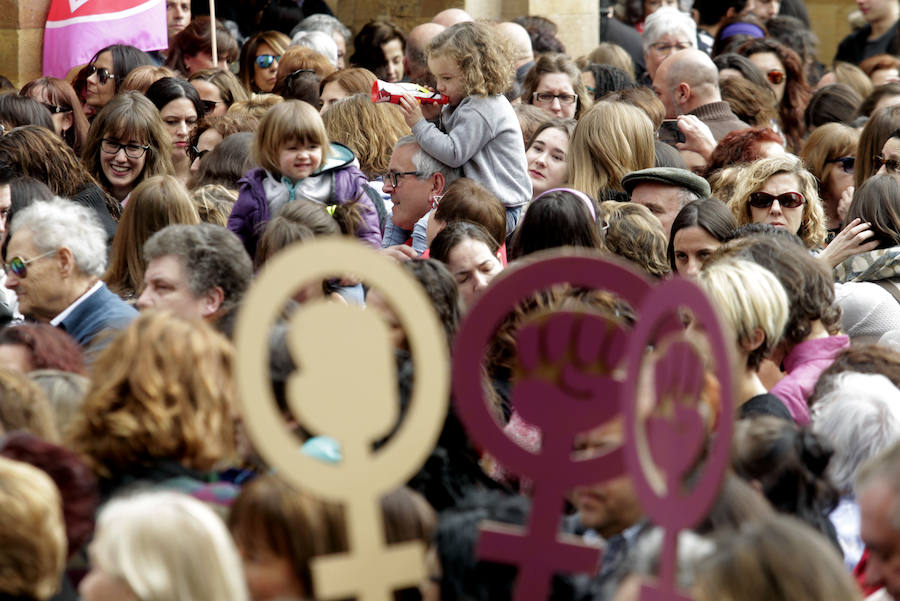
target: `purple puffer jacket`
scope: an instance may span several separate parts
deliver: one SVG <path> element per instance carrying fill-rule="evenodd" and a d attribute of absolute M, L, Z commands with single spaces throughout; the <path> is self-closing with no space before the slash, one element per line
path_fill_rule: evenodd
<path fill-rule="evenodd" d="M 321 195 L 309 194 L 298 186 L 298 196 L 327 205 L 340 204 L 357 200 L 362 221 L 355 235 L 377 249 L 381 248 L 382 234 L 375 205 L 366 192 L 368 179 L 354 164 L 355 158 L 350 150 L 340 144 L 332 143 L 329 158 L 322 170 L 307 179 L 319 184 L 317 189 L 327 191 Z M 239 236 L 251 257 L 255 255 L 256 246 L 264 228 L 270 217 L 269 203 L 262 185 L 268 173 L 260 167 L 249 170 L 238 182 L 240 191 L 228 220 L 227 228 Z M 330 178 L 330 185 L 318 178 Z"/>

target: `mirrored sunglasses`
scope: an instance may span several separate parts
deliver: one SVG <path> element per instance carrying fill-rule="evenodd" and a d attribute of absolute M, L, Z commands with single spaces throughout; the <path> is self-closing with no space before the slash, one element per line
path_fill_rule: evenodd
<path fill-rule="evenodd" d="M 95 64 L 91 64 L 88 68 L 86 73 L 86 77 L 89 77 L 95 73 L 97 74 L 98 80 L 101 85 L 105 85 L 109 79 L 115 79 L 115 75 L 111 73 L 105 68 L 97 68 Z"/>
<path fill-rule="evenodd" d="M 31 259 L 23 259 L 18 256 L 13 257 L 11 260 L 3 265 L 4 270 L 7 275 L 11 273 L 15 275 L 17 278 L 22 279 L 27 276 L 27 266 L 32 263 L 38 260 L 52 255 L 56 253 L 56 250 L 54 249 Z"/>
<path fill-rule="evenodd" d="M 262 54 L 256 57 L 256 63 L 259 68 L 266 69 L 270 67 L 276 61 L 280 61 L 281 55 Z"/>

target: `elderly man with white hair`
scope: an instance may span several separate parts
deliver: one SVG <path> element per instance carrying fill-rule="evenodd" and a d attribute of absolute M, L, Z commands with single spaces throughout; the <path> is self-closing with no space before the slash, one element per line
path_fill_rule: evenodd
<path fill-rule="evenodd" d="M 6 275 L 5 286 L 16 293 L 20 312 L 28 318 L 62 328 L 84 347 L 97 349 L 98 335 L 105 331 L 122 329 L 137 315 L 137 311 L 110 291 L 101 280 L 107 265 L 106 233 L 91 210 L 67 200 L 57 198 L 51 201 L 37 201 L 15 215 L 9 230 L 9 241 L 3 265 Z"/>
<path fill-rule="evenodd" d="M 655 77 L 656 71 L 665 58 L 677 51 L 692 48 L 697 49 L 697 37 L 696 24 L 690 15 L 670 6 L 665 6 L 650 14 L 645 21 L 642 41 L 647 72 L 651 80 Z"/>

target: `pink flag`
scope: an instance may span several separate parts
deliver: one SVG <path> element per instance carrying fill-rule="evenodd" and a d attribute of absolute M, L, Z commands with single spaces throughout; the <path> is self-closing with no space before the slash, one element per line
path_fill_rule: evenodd
<path fill-rule="evenodd" d="M 165 0 L 52 0 L 45 28 L 43 58 L 43 75 L 64 78 L 72 67 L 87 63 L 98 50 L 113 44 L 126 44 L 148 51 L 167 48 L 167 32 Z"/>

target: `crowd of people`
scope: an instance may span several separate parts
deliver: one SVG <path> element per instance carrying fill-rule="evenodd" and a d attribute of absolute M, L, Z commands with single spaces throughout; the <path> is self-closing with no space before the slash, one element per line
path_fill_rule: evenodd
<path fill-rule="evenodd" d="M 900 600 L 900 5 L 894 0 L 859 0 L 858 26 L 841 43 L 831 65 L 824 65 L 800 0 L 625 0 L 602 16 L 605 40 L 583 57 L 569 54 L 551 14 L 490 22 L 450 8 L 407 31 L 386 19 L 373 20 L 353 34 L 320 0 L 235 3 L 216 20 L 192 14 L 188 0 L 166 0 L 169 48 L 148 53 L 121 43 L 103 47 L 65 80 L 45 76 L 0 93 L 0 600 L 266 601 L 318 599 L 314 558 L 351 550 L 343 506 L 293 486 L 256 451 L 238 410 L 236 323 L 256 274 L 283 250 L 322 237 L 342 237 L 399 264 L 430 298 L 452 356 L 456 333 L 500 273 L 533 263 L 553 249 L 618 261 L 651 287 L 678 276 L 695 282 L 718 311 L 733 358 L 712 356 L 701 319 L 684 312 L 675 328 L 703 359 L 702 417 L 710 447 L 724 414 L 716 373 L 731 368 L 735 411 L 730 466 L 708 516 L 678 537 L 678 584 L 698 601 Z M 451 403 L 435 447 L 412 480 L 381 499 L 386 542 L 422 541 L 422 583 L 394 594 L 408 601 L 504 601 L 513 597 L 517 568 L 477 558 L 478 527 L 485 520 L 525 525 L 536 482 L 511 470 L 471 440 Z M 565 601 L 635 600 L 658 566 L 663 537 L 639 501 L 632 475 L 572 489 L 558 516 L 559 532 L 604 551 L 594 572 L 557 574 L 550 596 Z M 415 355 L 401 307 L 361 273 L 333 273 L 326 279 L 299 283 L 269 334 L 267 362 L 272 393 L 300 452 L 326 463 L 342 462 L 341 440 L 302 422 L 296 407 L 332 398 L 292 398 L 292 375 L 305 368 L 292 353 L 292 318 L 311 306 L 333 303 L 355 306 L 385 323 L 387 361 L 399 398 L 384 423 L 405 418 L 415 384 Z M 492 414 L 511 440 L 539 454 L 543 437 L 530 406 L 516 406 L 535 357 L 519 357 L 520 335 L 555 311 L 581 312 L 625 336 L 641 319 L 637 305 L 612 291 L 557 284 L 509 307 L 485 354 L 481 376 Z M 571 440 L 573 458 L 607 454 L 625 444 L 627 422 L 619 415 Z M 598 364 L 563 366 L 559 381 L 624 378 L 626 360 L 612 343 Z M 401 92 L 390 102 L 374 102 L 373 89 L 388 83 L 416 83 L 440 94 L 437 104 Z M 390 446 L 396 423 L 372 448 Z"/>

